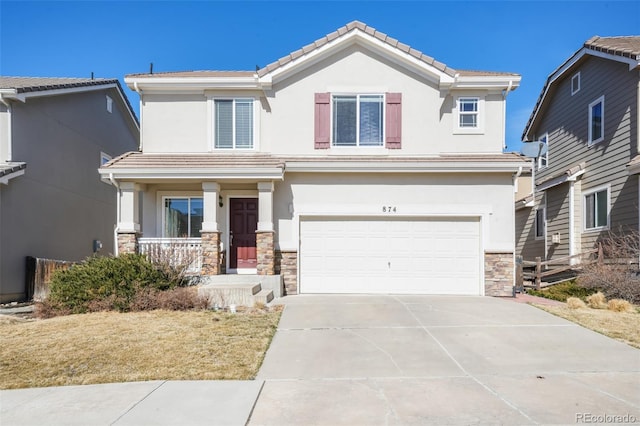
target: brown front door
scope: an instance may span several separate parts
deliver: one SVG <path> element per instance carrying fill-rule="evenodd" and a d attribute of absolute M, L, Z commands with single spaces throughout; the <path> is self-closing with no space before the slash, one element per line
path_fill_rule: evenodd
<path fill-rule="evenodd" d="M 256 268 L 257 263 L 256 248 L 256 235 L 258 216 L 258 206 L 257 199 L 249 198 L 231 198 L 230 203 L 230 269 L 249 268 Z"/>

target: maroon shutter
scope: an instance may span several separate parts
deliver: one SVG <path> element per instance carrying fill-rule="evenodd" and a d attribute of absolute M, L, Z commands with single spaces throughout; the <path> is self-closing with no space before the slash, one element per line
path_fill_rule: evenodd
<path fill-rule="evenodd" d="M 402 93 L 386 93 L 386 148 L 391 149 L 401 149 L 401 126 L 402 122 L 401 109 Z"/>
<path fill-rule="evenodd" d="M 314 123 L 315 131 L 314 136 L 315 146 L 314 144 L 315 149 L 326 149 L 330 148 L 330 93 L 315 93 L 315 118 Z"/>

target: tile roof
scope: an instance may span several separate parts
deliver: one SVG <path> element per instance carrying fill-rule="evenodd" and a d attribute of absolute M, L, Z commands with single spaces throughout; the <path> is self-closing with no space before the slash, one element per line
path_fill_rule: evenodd
<path fill-rule="evenodd" d="M 640 36 L 601 37 L 599 36 L 595 36 L 584 43 L 584 47 L 592 50 L 619 56 L 627 57 L 636 60 L 640 60 Z"/>
<path fill-rule="evenodd" d="M 26 168 L 26 163 L 22 162 L 18 163 L 0 163 L 0 178 L 15 172 L 22 170 Z"/>
<path fill-rule="evenodd" d="M 494 154 L 477 154 L 445 155 L 428 157 L 424 156 L 391 157 L 383 156 L 285 156 L 281 157 L 268 154 L 238 153 L 174 154 L 163 154 L 132 152 L 128 152 L 106 163 L 102 168 L 116 171 L 120 169 L 152 169 L 156 168 L 177 169 L 199 169 L 223 167 L 228 168 L 261 168 L 284 168 L 287 162 L 308 163 L 348 163 L 352 162 L 365 163 L 422 163 L 427 164 L 449 162 L 492 162 L 505 163 L 522 162 L 524 167 L 529 164 L 529 160 L 516 153 Z"/>
<path fill-rule="evenodd" d="M 130 74 L 126 77 L 142 76 L 149 77 L 235 77 L 244 76 L 248 77 L 256 75 L 262 77 L 298 58 L 317 50 L 328 43 L 352 31 L 359 30 L 427 64 L 432 66 L 453 78 L 457 73 L 461 76 L 507 76 L 520 74 L 491 71 L 465 70 L 456 70 L 413 48 L 357 20 L 351 22 L 340 28 L 293 52 L 292 52 L 256 71 L 190 71 L 168 72 L 148 74 Z"/>
<path fill-rule="evenodd" d="M 38 77 L 20 77 L 0 76 L 0 89 L 15 89 L 17 93 L 31 92 L 91 86 L 114 84 L 119 84 L 117 79 L 89 78 L 68 78 Z"/>

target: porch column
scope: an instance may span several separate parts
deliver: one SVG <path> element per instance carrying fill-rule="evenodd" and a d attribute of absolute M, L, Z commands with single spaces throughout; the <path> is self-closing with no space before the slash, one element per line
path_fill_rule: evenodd
<path fill-rule="evenodd" d="M 117 240 L 116 242 L 117 254 L 130 253 L 137 253 L 138 249 L 138 237 L 140 232 L 139 215 L 139 195 L 140 185 L 133 182 L 121 182 L 119 185 L 119 192 L 118 196 L 120 197 L 117 228 Z"/>
<path fill-rule="evenodd" d="M 273 193 L 274 187 L 273 182 L 258 182 L 258 221 L 256 235 L 257 257 L 257 271 L 258 275 L 274 275 L 275 271 L 274 252 L 274 238 L 273 215 Z"/>
<path fill-rule="evenodd" d="M 203 255 L 201 273 L 203 275 L 218 275 L 220 272 L 220 233 L 217 220 L 217 214 L 220 191 L 220 185 L 215 182 L 202 182 L 203 194 L 203 220 L 201 232 L 202 256 Z"/>

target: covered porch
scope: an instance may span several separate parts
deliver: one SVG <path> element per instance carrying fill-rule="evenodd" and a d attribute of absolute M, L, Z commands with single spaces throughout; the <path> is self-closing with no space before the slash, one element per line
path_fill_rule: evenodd
<path fill-rule="evenodd" d="M 142 253 L 154 261 L 183 266 L 191 275 L 214 276 L 225 274 L 275 275 L 273 200 L 274 182 L 283 179 L 284 163 L 265 155 L 155 154 L 129 153 L 111 161 L 100 169 L 101 175 L 116 186 L 118 199 L 117 225 L 114 232 L 116 255 L 124 253 Z"/>

